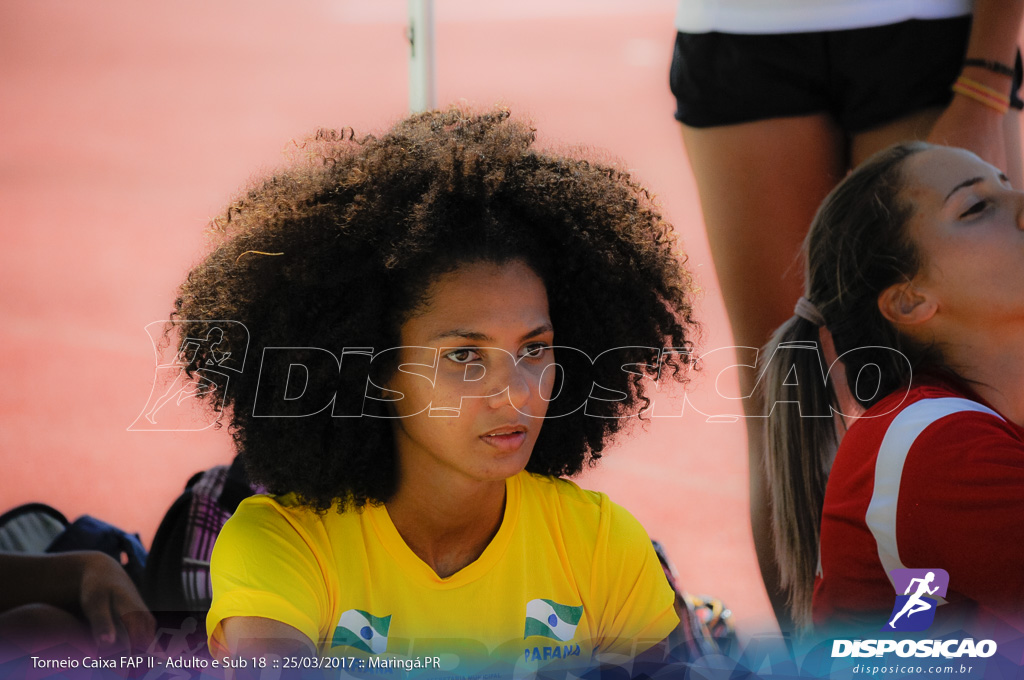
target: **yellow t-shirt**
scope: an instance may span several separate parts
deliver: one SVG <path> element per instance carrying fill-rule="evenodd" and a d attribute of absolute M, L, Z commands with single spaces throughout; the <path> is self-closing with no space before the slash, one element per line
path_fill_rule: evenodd
<path fill-rule="evenodd" d="M 367 506 L 362 510 L 320 515 L 300 507 L 288 507 L 268 495 L 246 499 L 220 532 L 212 557 L 213 604 L 207 619 L 210 647 L 216 657 L 225 653 L 221 622 L 231 616 L 258 616 L 290 624 L 315 642 L 321 655 L 367 659 L 373 657 L 419 658 L 431 654 L 447 654 L 439 677 L 496 664 L 519 668 L 588 667 L 596 653 L 600 661 L 637 655 L 666 638 L 678 623 L 673 596 L 645 530 L 629 513 L 600 493 L 583 490 L 572 482 L 523 472 L 506 481 L 506 506 L 500 529 L 477 560 L 448 578 L 440 578 L 405 544 L 383 506 Z"/>

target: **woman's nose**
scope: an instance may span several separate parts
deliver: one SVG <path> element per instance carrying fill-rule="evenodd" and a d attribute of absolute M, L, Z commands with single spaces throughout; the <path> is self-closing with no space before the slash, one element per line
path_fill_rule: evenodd
<path fill-rule="evenodd" d="M 522 409 L 529 401 L 532 391 L 528 373 L 511 358 L 504 363 L 503 370 L 497 371 L 498 375 L 494 376 L 499 380 L 491 388 L 488 403 L 491 408 L 498 408 L 510 404 L 518 410 Z"/>

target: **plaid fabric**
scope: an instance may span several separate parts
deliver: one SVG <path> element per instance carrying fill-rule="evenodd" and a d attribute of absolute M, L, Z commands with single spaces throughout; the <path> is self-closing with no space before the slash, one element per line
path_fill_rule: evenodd
<path fill-rule="evenodd" d="M 237 460 L 231 465 L 221 465 L 194 474 L 188 481 L 183 492 L 168 509 L 155 535 L 146 566 L 143 593 L 147 603 L 154 612 L 187 612 L 193 616 L 204 616 L 212 603 L 212 591 L 210 575 L 210 560 L 215 542 L 224 524 L 244 498 L 261 491 L 250 484 L 241 462 Z"/>
<path fill-rule="evenodd" d="M 217 503 L 228 475 L 229 466 L 224 465 L 214 467 L 204 472 L 192 488 L 193 494 L 189 510 L 182 562 L 182 584 L 185 597 L 190 609 L 197 611 L 208 611 L 212 602 L 212 590 L 210 576 L 210 560 L 214 544 L 221 529 L 231 514 Z"/>

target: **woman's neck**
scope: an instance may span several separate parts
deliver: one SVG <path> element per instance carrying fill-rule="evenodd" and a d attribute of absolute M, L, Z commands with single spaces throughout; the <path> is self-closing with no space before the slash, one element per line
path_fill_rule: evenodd
<path fill-rule="evenodd" d="M 478 559 L 501 526 L 506 502 L 505 484 L 503 480 L 498 482 L 436 485 L 421 482 L 415 485 L 401 484 L 395 495 L 385 504 L 392 522 L 409 548 L 441 578 L 449 577 Z"/>
<path fill-rule="evenodd" d="M 1003 415 L 1020 426 L 1024 426 L 1024 333 L 1006 333 L 997 337 L 981 328 L 976 332 L 966 333 L 956 341 L 944 343 L 942 349 L 946 363 L 962 377 L 970 382 L 971 388 Z"/>

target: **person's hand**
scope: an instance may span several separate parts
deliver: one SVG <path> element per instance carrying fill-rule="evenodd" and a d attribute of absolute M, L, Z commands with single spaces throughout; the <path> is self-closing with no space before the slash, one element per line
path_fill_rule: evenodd
<path fill-rule="evenodd" d="M 1003 130 L 1003 114 L 987 106 L 961 95 L 957 94 L 935 123 L 927 140 L 931 143 L 968 149 L 976 154 L 983 160 L 1004 171 L 1007 169 L 1006 146 Z"/>
<path fill-rule="evenodd" d="M 107 555 L 99 552 L 82 553 L 82 568 L 80 586 L 80 607 L 90 626 L 95 642 L 100 649 L 105 650 L 118 647 L 144 649 L 152 642 L 155 630 L 155 621 L 132 582 L 120 564 Z"/>

